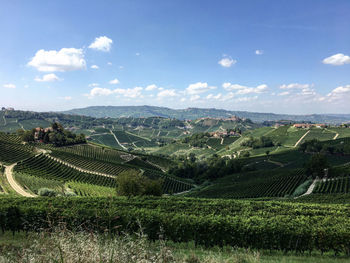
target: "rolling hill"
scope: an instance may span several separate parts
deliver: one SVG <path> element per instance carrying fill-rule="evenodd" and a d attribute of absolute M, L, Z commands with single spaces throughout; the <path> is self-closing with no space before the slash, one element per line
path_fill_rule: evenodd
<path fill-rule="evenodd" d="M 112 118 L 129 117 L 155 117 L 174 118 L 182 120 L 188 119 L 193 120 L 205 117 L 216 118 L 226 118 L 232 116 L 237 116 L 241 118 L 248 118 L 255 122 L 257 122 L 287 120 L 296 121 L 308 121 L 318 123 L 328 123 L 337 124 L 350 121 L 350 114 L 322 114 L 300 115 L 277 114 L 273 113 L 264 113 L 241 111 L 231 111 L 220 109 L 191 108 L 183 109 L 172 109 L 164 107 L 146 106 L 91 106 L 89 107 L 69 110 L 62 113 L 89 116 L 97 118 L 103 118 L 108 117 Z"/>

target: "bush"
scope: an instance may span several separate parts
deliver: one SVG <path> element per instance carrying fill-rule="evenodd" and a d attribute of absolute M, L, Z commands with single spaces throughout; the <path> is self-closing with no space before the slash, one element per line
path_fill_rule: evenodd
<path fill-rule="evenodd" d="M 38 195 L 43 196 L 52 197 L 57 196 L 57 194 L 54 190 L 47 188 L 40 188 L 38 191 Z"/>

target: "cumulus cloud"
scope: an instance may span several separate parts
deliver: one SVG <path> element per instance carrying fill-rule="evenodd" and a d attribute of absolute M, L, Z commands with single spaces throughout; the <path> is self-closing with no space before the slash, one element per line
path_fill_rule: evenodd
<path fill-rule="evenodd" d="M 92 49 L 99 50 L 97 51 L 109 52 L 111 48 L 113 42 L 112 39 L 109 38 L 105 36 L 103 36 L 95 38 L 95 41 L 89 45 L 89 48 Z"/>
<path fill-rule="evenodd" d="M 326 64 L 337 66 L 343 65 L 346 64 L 350 64 L 350 57 L 341 53 L 339 53 L 332 56 L 328 57 L 323 60 L 323 63 Z"/>
<path fill-rule="evenodd" d="M 227 83 L 223 83 L 223 88 L 228 91 L 232 91 L 236 90 L 236 94 L 241 94 L 258 93 L 262 93 L 267 91 L 268 87 L 266 84 L 263 84 L 256 87 L 250 87 L 244 86 L 237 84 L 232 84 L 228 82 Z"/>
<path fill-rule="evenodd" d="M 258 55 L 262 55 L 263 54 L 263 50 L 255 50 L 255 54 Z"/>
<path fill-rule="evenodd" d="M 212 94 L 208 94 L 206 97 L 206 99 L 214 99 L 218 100 L 218 99 L 222 98 L 222 94 L 220 93 L 216 95 Z"/>
<path fill-rule="evenodd" d="M 6 88 L 11 89 L 15 89 L 16 87 L 16 85 L 11 83 L 6 83 L 8 84 L 4 84 L 3 87 Z"/>
<path fill-rule="evenodd" d="M 136 88 L 120 89 L 120 88 L 113 91 L 115 94 L 122 95 L 125 97 L 131 98 L 135 98 L 139 97 L 139 98 L 143 97 L 141 91 L 144 89 L 141 87 L 134 87 Z"/>
<path fill-rule="evenodd" d="M 154 84 L 150 84 L 152 85 L 148 85 L 145 89 L 146 91 L 150 91 L 158 89 L 156 88 L 158 87 Z"/>
<path fill-rule="evenodd" d="M 159 93 L 158 91 L 157 97 L 160 98 L 169 97 L 173 97 L 178 96 L 178 95 L 174 89 L 165 89 L 161 90 Z"/>
<path fill-rule="evenodd" d="M 216 87 L 212 86 L 210 86 L 206 83 L 200 82 L 196 82 L 198 83 L 190 84 L 186 89 L 186 93 L 190 95 L 200 94 L 210 90 L 216 89 Z"/>
<path fill-rule="evenodd" d="M 218 61 L 218 65 L 219 64 L 223 67 L 227 67 L 227 68 L 232 66 L 232 65 L 236 64 L 237 61 L 233 59 L 230 57 L 226 57 L 222 58 L 222 59 Z"/>
<path fill-rule="evenodd" d="M 61 80 L 60 78 L 53 73 L 49 73 L 51 74 L 47 74 L 42 77 L 42 78 L 38 77 L 37 76 L 34 80 L 38 82 L 52 82 Z"/>
<path fill-rule="evenodd" d="M 119 82 L 120 81 L 116 78 L 114 79 L 110 81 L 109 80 L 109 84 L 118 84 Z"/>
<path fill-rule="evenodd" d="M 68 48 L 63 48 L 59 51 L 53 50 L 47 51 L 42 49 L 36 52 L 35 56 L 31 60 L 27 65 L 33 67 L 40 71 L 47 72 L 53 72 L 57 71 L 61 72 L 77 70 L 81 70 L 86 68 L 86 62 L 84 58 L 84 54 L 82 49 Z"/>
<path fill-rule="evenodd" d="M 266 91 L 267 91 L 268 87 L 266 84 L 261 84 L 263 85 L 260 85 L 255 88 L 247 87 L 243 89 L 239 89 L 237 92 L 237 94 L 243 94 L 258 93 L 262 93 Z"/>
<path fill-rule="evenodd" d="M 328 94 L 327 95 L 325 99 L 326 99 L 329 101 L 337 101 L 342 99 L 346 101 L 348 101 L 350 98 L 350 85 L 345 85 L 347 86 L 340 86 L 334 89 Z"/>
<path fill-rule="evenodd" d="M 89 68 L 94 69 L 98 69 L 100 68 L 96 65 L 93 65 Z"/>
<path fill-rule="evenodd" d="M 96 88 L 91 89 L 90 93 L 86 95 L 90 98 L 92 98 L 98 96 L 108 96 L 114 94 L 121 95 L 125 97 L 132 98 L 142 97 L 142 93 L 140 92 L 144 89 L 142 87 L 138 87 L 126 89 L 120 89 L 122 88 L 114 89 L 115 90 L 106 88 L 94 87 Z"/>
<path fill-rule="evenodd" d="M 312 85 L 308 84 L 302 84 L 296 83 L 293 83 L 289 84 L 284 84 L 280 86 L 280 89 L 306 89 L 310 87 Z"/>
<path fill-rule="evenodd" d="M 99 87 L 99 84 L 97 83 L 92 83 L 87 86 L 91 87 Z"/>

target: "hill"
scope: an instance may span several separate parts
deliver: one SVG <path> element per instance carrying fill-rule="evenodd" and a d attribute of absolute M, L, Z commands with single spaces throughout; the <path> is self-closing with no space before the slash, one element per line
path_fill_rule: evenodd
<path fill-rule="evenodd" d="M 97 118 L 111 117 L 109 118 L 132 117 L 151 117 L 158 116 L 156 117 L 174 118 L 182 120 L 192 120 L 205 117 L 216 118 L 227 118 L 231 116 L 237 116 L 241 118 L 248 118 L 255 122 L 257 122 L 287 120 L 296 121 L 307 121 L 317 123 L 328 123 L 337 124 L 350 121 L 350 114 L 322 114 L 300 115 L 277 114 L 271 113 L 263 113 L 243 111 L 231 111 L 220 109 L 191 108 L 183 109 L 172 109 L 164 107 L 148 106 L 92 106 L 90 107 L 82 108 L 65 111 L 62 113 L 69 114 L 74 114 L 94 117 Z"/>

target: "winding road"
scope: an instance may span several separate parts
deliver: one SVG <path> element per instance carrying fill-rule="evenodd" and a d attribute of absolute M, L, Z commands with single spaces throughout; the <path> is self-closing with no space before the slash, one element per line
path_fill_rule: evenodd
<path fill-rule="evenodd" d="M 116 136 L 112 131 L 111 129 L 110 131 L 111 135 L 113 135 L 115 139 L 118 144 L 119 145 L 125 150 L 127 150 L 127 148 L 121 144 Z"/>
<path fill-rule="evenodd" d="M 7 166 L 6 166 L 5 170 L 5 174 L 8 181 L 10 185 L 19 195 L 27 197 L 36 197 L 36 195 L 31 194 L 27 192 L 14 180 L 13 175 L 13 170 L 14 166 L 18 163 L 14 163 L 14 164 Z"/>

